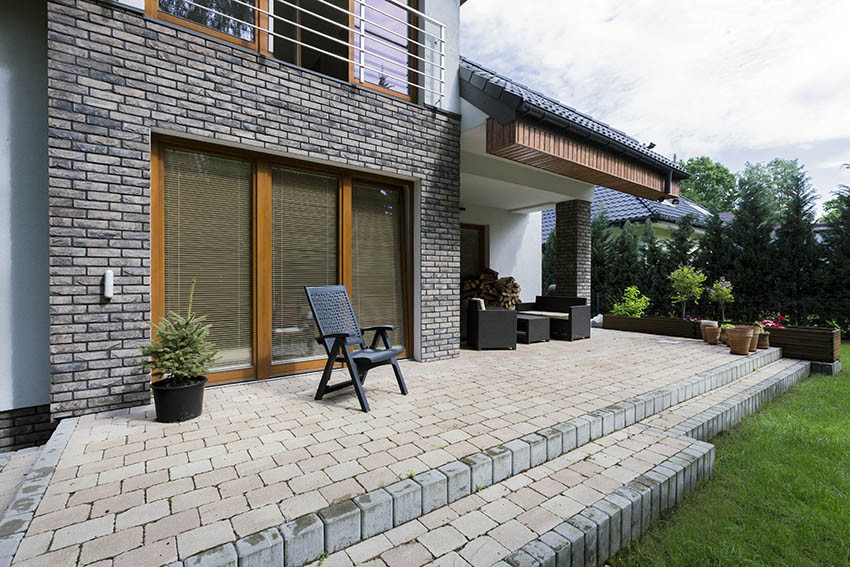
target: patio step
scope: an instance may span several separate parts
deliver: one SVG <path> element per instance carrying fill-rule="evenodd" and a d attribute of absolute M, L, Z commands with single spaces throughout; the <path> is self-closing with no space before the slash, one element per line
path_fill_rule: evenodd
<path fill-rule="evenodd" d="M 6 474 L 8 469 L 10 481 L 8 486 L 4 485 L 0 486 L 3 492 L 5 505 L 1 508 L 4 512 L 0 518 L 0 567 L 8 567 L 11 563 L 15 553 L 46 490 L 55 470 L 56 465 L 69 440 L 78 418 L 68 418 L 61 421 L 46 444 L 35 448 L 25 449 L 10 457 L 3 467 L 0 475 Z M 8 468 L 15 465 L 20 465 L 18 469 Z M 11 491 L 6 493 L 7 487 Z"/>
<path fill-rule="evenodd" d="M 494 563 L 491 567 L 536 567 L 562 565 L 604 565 L 606 560 L 647 528 L 645 507 L 649 505 L 649 524 L 657 519 L 662 511 L 671 508 L 712 474 L 714 462 L 714 447 L 706 440 L 731 429 L 745 417 L 754 413 L 763 405 L 811 374 L 810 362 L 785 359 L 754 371 L 732 383 L 694 398 L 646 419 L 635 427 L 644 428 L 645 435 L 656 435 L 691 445 L 635 479 L 614 490 L 572 517 Z M 649 488 L 651 495 L 642 494 L 641 500 L 628 498 L 642 486 Z M 683 467 L 683 480 L 675 464 Z"/>
<path fill-rule="evenodd" d="M 400 482 L 256 534 L 211 549 L 186 559 L 185 565 L 232 561 L 244 566 L 285 556 L 288 567 L 299 567 L 325 556 L 324 566 L 360 564 L 379 556 L 390 565 L 420 564 L 435 558 L 438 564 L 463 564 L 489 565 L 604 498 L 624 504 L 614 493 L 626 483 L 642 484 L 621 490 L 634 498 L 636 490 L 641 499 L 655 498 L 659 503 L 645 510 L 651 517 L 660 511 L 662 473 L 672 474 L 666 485 L 669 492 L 671 482 L 682 483 L 672 499 L 665 490 L 665 502 L 675 502 L 711 472 L 714 447 L 697 439 L 663 431 L 663 426 L 647 425 L 646 420 L 696 399 L 697 408 L 702 396 L 736 383 L 757 372 L 785 371 L 780 349 L 769 349 L 592 412 L 432 470 L 414 475 Z M 534 529 L 522 524 L 519 515 Z"/>

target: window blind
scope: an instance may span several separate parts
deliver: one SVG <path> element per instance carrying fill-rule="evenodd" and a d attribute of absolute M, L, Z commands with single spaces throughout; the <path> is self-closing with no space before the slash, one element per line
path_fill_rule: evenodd
<path fill-rule="evenodd" d="M 192 279 L 197 278 L 192 310 L 201 315 L 207 315 L 211 328 L 210 338 L 220 351 L 214 370 L 250 367 L 253 363 L 252 230 L 252 162 L 219 157 L 188 151 L 165 149 L 163 153 L 164 183 L 164 261 L 165 312 L 174 311 L 184 315 L 187 309 Z"/>
<path fill-rule="evenodd" d="M 361 327 L 385 324 L 397 325 L 398 329 L 389 334 L 394 347 L 404 345 L 405 330 L 403 284 L 403 260 L 402 191 L 370 186 L 356 183 L 352 186 L 352 302 Z"/>
<path fill-rule="evenodd" d="M 317 331 L 304 290 L 304 286 L 335 285 L 338 281 L 338 200 L 339 182 L 338 177 L 276 168 L 272 168 L 272 326 L 272 363 L 276 364 L 326 356 L 322 347 L 315 342 Z"/>

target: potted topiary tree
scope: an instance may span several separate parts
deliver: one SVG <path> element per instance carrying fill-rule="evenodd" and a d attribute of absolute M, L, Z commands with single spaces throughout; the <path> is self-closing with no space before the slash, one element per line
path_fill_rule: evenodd
<path fill-rule="evenodd" d="M 703 284 L 707 277 L 701 271 L 690 266 L 680 266 L 677 270 L 673 271 L 668 277 L 675 293 L 672 298 L 674 304 L 681 303 L 682 307 L 682 319 L 685 319 L 686 313 L 686 308 L 688 301 L 693 301 L 696 305 L 703 292 Z"/>
<path fill-rule="evenodd" d="M 196 280 L 193 278 L 186 317 L 172 311 L 160 319 L 159 323 L 151 325 L 155 331 L 155 337 L 150 344 L 139 348 L 145 359 L 137 361 L 138 366 L 151 372 L 152 376 L 159 378 L 152 385 L 157 421 L 169 423 L 192 419 L 202 414 L 204 390 L 207 379 L 204 375 L 215 360 L 218 352 L 212 343 L 208 340 L 210 325 L 205 323 L 206 317 L 192 312 L 192 301 Z"/>
<path fill-rule="evenodd" d="M 722 276 L 720 279 L 715 281 L 713 285 L 708 290 L 708 296 L 710 301 L 714 303 L 719 304 L 721 312 L 721 318 L 720 323 L 722 324 L 726 322 L 725 315 L 725 305 L 735 301 L 732 291 L 732 284 Z"/>

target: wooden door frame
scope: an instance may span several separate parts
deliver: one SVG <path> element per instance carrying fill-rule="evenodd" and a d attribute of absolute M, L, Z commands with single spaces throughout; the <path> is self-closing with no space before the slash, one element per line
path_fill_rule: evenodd
<path fill-rule="evenodd" d="M 278 364 L 272 363 L 272 252 L 271 248 L 272 220 L 272 205 L 271 170 L 276 167 L 302 172 L 336 176 L 339 181 L 337 212 L 339 225 L 337 249 L 338 269 L 336 281 L 351 290 L 352 274 L 352 183 L 358 183 L 401 191 L 400 221 L 402 228 L 402 287 L 405 324 L 405 357 L 410 351 L 413 336 L 412 303 L 413 265 L 408 263 L 413 241 L 413 223 L 408 220 L 406 208 L 413 206 L 413 183 L 384 176 L 364 173 L 251 151 L 160 135 L 151 138 L 151 321 L 159 321 L 164 314 L 165 292 L 164 177 L 163 150 L 167 148 L 252 162 L 253 173 L 252 204 L 253 340 L 253 362 L 250 368 L 207 373 L 209 384 L 228 383 L 302 373 L 322 369 L 326 358 Z"/>

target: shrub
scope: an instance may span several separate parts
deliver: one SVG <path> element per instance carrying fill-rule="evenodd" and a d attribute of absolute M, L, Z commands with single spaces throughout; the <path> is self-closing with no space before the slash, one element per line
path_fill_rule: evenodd
<path fill-rule="evenodd" d="M 639 318 L 643 315 L 650 302 L 649 298 L 641 294 L 637 286 L 632 285 L 626 288 L 621 302 L 614 304 L 612 311 L 613 315 Z"/>
<path fill-rule="evenodd" d="M 685 318 L 687 302 L 692 300 L 696 305 L 703 292 L 703 284 L 707 277 L 701 271 L 690 266 L 682 266 L 671 273 L 668 278 L 671 282 L 673 288 L 674 294 L 672 298 L 674 304 L 678 303 L 682 303 L 682 318 Z"/>
<path fill-rule="evenodd" d="M 136 362 L 139 367 L 151 371 L 153 376 L 165 377 L 171 380 L 170 386 L 179 386 L 191 384 L 193 380 L 205 374 L 217 356 L 217 351 L 213 344 L 208 340 L 210 325 L 205 323 L 207 316 L 200 316 L 191 311 L 195 282 L 193 278 L 186 317 L 182 316 L 172 311 L 162 318 L 158 324 L 150 323 L 156 333 L 156 337 L 149 345 L 138 347 L 145 359 Z"/>
<path fill-rule="evenodd" d="M 725 320 L 725 304 L 734 302 L 734 297 L 732 293 L 732 283 L 721 276 L 719 280 L 716 280 L 712 286 L 708 290 L 708 295 L 711 302 L 719 304 L 721 311 L 721 322 Z"/>

